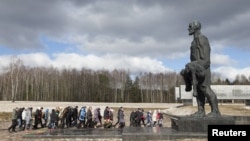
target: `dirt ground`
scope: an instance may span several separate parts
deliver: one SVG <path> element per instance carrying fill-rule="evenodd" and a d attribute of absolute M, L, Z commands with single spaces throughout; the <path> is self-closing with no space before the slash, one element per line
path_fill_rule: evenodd
<path fill-rule="evenodd" d="M 167 114 L 174 115 L 189 115 L 193 113 L 197 110 L 197 107 L 189 106 L 181 106 L 181 104 L 154 104 L 150 103 L 142 104 L 144 103 L 139 104 L 127 103 L 126 104 L 122 104 L 123 105 L 125 113 L 126 126 L 130 125 L 129 124 L 129 116 L 132 110 L 139 108 L 143 108 L 145 112 L 145 113 L 150 110 L 152 111 L 156 109 L 161 109 L 162 112 L 165 113 L 164 118 L 163 126 L 166 127 L 171 127 L 171 122 Z M 0 101 L 0 133 L 1 141 L 26 141 L 23 137 L 23 135 L 30 133 L 37 133 L 41 132 L 46 129 L 42 129 L 26 131 L 19 131 L 15 133 L 9 133 L 7 129 L 11 124 L 11 109 L 17 106 L 10 102 L 4 102 Z M 250 107 L 247 107 L 243 104 L 222 104 L 224 105 L 219 105 L 219 108 L 222 115 L 239 115 L 250 116 Z M 97 106 L 98 105 L 102 105 L 101 107 L 108 105 L 114 109 L 114 115 L 116 115 L 117 111 L 117 109 L 122 105 L 120 104 L 114 103 L 110 104 L 104 103 L 82 103 L 80 104 L 87 105 L 89 104 Z M 45 107 L 46 106 L 49 107 L 48 105 L 54 106 L 58 104 L 61 105 L 67 104 L 63 103 L 58 103 L 55 102 L 51 103 L 46 103 Z M 30 102 L 29 105 L 32 106 L 32 103 L 37 106 L 43 106 L 42 103 L 37 104 L 36 102 Z M 20 107 L 28 103 L 26 102 L 19 102 L 18 104 Z M 197 141 L 194 139 L 183 139 L 179 141 Z M 210 113 L 210 107 L 206 105 L 206 111 Z M 10 109 L 8 113 L 6 109 Z M 79 103 L 73 103 L 75 104 L 73 105 L 77 104 Z M 113 122 L 116 122 L 116 118 L 115 121 Z M 204 141 L 206 140 L 205 138 Z"/>

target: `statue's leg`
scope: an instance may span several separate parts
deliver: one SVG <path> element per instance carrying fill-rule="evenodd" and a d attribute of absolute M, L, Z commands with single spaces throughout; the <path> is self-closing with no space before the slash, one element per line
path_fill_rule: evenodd
<path fill-rule="evenodd" d="M 185 90 L 186 91 L 188 92 L 192 90 L 192 79 L 190 73 L 187 69 L 183 69 L 180 74 L 181 74 L 185 82 L 186 87 Z"/>
<path fill-rule="evenodd" d="M 194 69 L 192 72 L 191 70 L 192 77 L 193 91 L 193 96 L 196 97 L 197 95 L 197 84 L 198 84 L 196 76 Z"/>
<path fill-rule="evenodd" d="M 192 115 L 192 116 L 197 117 L 204 117 L 205 115 L 205 106 L 204 108 L 205 104 L 205 97 L 204 93 L 201 93 L 203 92 L 199 89 L 197 89 L 198 94 L 196 98 L 198 107 L 198 111 L 193 114 Z"/>
<path fill-rule="evenodd" d="M 206 94 L 207 99 L 211 108 L 211 112 L 206 116 L 212 117 L 221 116 L 218 106 L 218 102 L 217 97 L 213 90 L 212 91 L 211 87 L 207 87 Z"/>

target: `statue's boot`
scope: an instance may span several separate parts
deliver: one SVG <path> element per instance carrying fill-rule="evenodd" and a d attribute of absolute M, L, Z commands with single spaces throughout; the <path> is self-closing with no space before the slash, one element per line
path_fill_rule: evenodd
<path fill-rule="evenodd" d="M 220 117 L 221 116 L 220 112 L 216 111 L 218 112 L 215 111 L 213 111 L 209 113 L 208 112 L 207 117 Z"/>
<path fill-rule="evenodd" d="M 199 118 L 205 117 L 205 111 L 202 111 L 200 110 L 196 112 L 191 115 L 193 117 L 201 117 Z"/>
<path fill-rule="evenodd" d="M 212 102 L 211 103 L 211 112 L 207 114 L 207 117 L 217 117 L 221 116 L 221 114 L 218 108 L 218 106 L 216 102 L 214 101 Z"/>

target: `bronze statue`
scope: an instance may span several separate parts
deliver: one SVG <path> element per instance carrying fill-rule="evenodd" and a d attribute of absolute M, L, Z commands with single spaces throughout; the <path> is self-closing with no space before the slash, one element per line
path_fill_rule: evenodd
<path fill-rule="evenodd" d="M 207 116 L 211 117 L 220 116 L 220 112 L 218 108 L 218 104 L 217 97 L 214 92 L 211 88 L 211 81 L 210 60 L 210 52 L 211 50 L 209 42 L 206 36 L 205 36 L 200 32 L 201 28 L 201 23 L 197 21 L 194 21 L 189 24 L 188 31 L 189 31 L 189 35 L 193 35 L 193 40 L 191 44 L 190 51 L 190 62 L 186 64 L 185 69 L 182 70 L 181 73 L 185 81 L 186 85 L 185 91 L 191 91 L 193 85 L 193 96 L 197 98 L 198 111 L 191 115 L 197 117 L 202 117 L 206 116 L 204 105 L 205 106 L 206 97 L 208 101 L 211 108 L 211 111 Z"/>

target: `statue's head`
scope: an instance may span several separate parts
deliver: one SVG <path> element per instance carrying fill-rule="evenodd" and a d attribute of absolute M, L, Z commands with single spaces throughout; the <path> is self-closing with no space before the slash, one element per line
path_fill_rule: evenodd
<path fill-rule="evenodd" d="M 201 27 L 201 23 L 198 21 L 194 21 L 190 23 L 188 28 L 189 34 L 189 35 L 193 35 L 196 31 L 200 31 Z"/>

